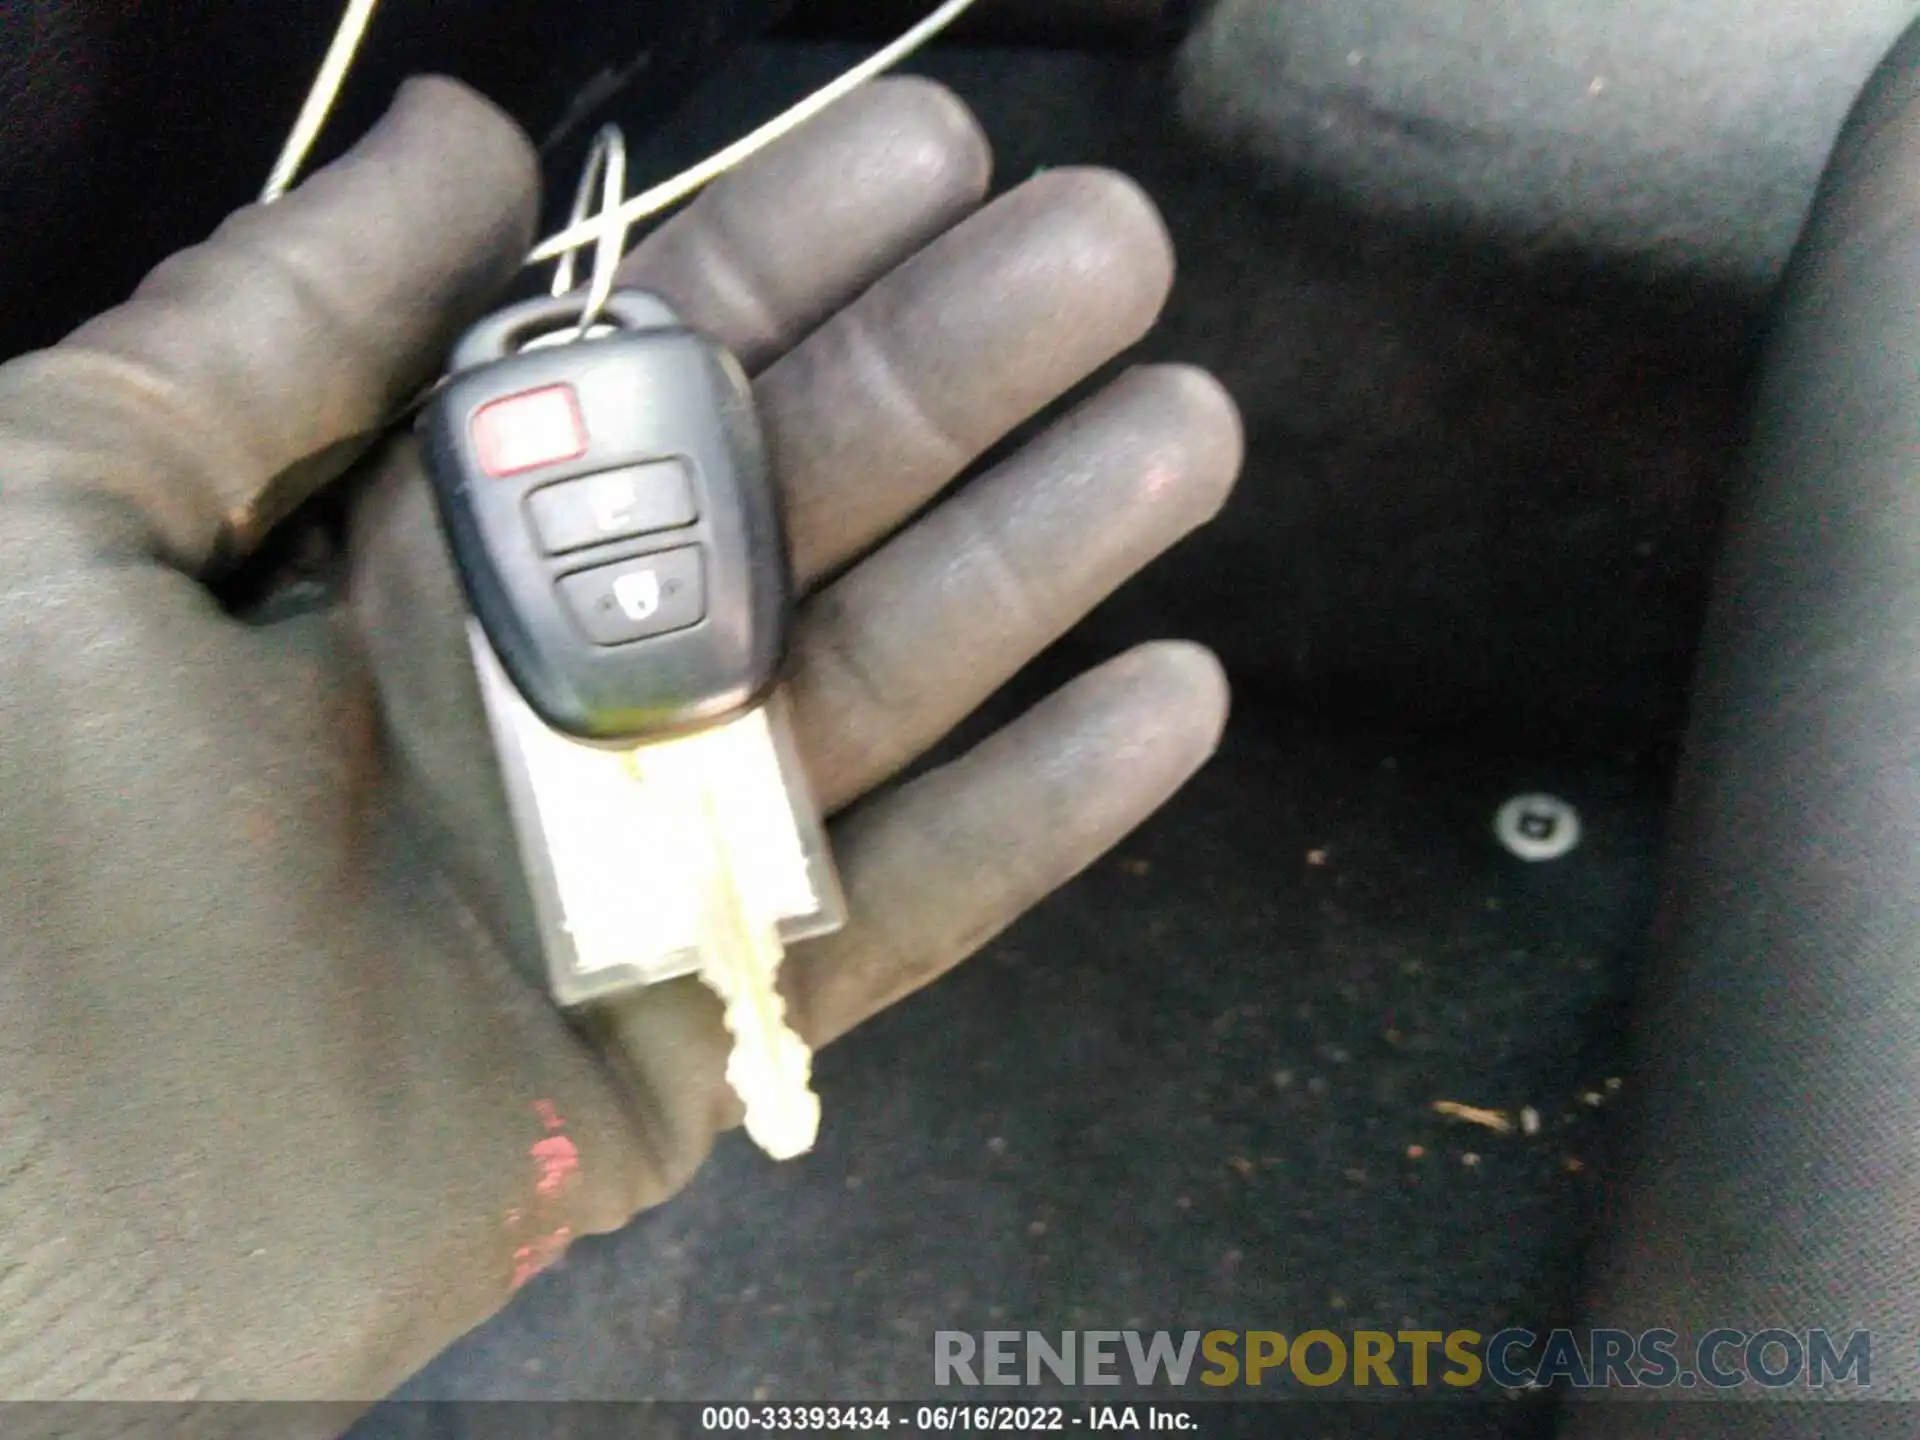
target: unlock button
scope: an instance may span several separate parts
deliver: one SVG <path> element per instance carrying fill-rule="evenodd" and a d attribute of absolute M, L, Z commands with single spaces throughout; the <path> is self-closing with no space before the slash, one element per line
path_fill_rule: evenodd
<path fill-rule="evenodd" d="M 559 583 L 567 605 L 590 640 L 601 646 L 621 645 L 691 627 L 705 618 L 704 569 L 699 547 L 685 547 L 633 559 L 564 577 Z"/>

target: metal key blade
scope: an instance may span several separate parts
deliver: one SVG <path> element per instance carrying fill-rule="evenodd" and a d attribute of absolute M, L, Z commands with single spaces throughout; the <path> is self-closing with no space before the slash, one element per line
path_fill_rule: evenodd
<path fill-rule="evenodd" d="M 702 816 L 697 843 L 704 881 L 701 914 L 701 977 L 723 1002 L 725 1024 L 734 1041 L 726 1078 L 745 1107 L 744 1125 L 751 1138 L 775 1160 L 792 1159 L 812 1149 L 820 1123 L 820 1102 L 811 1087 L 811 1050 L 787 1023 L 786 1003 L 778 988 L 778 973 L 785 956 L 776 920 L 747 903 L 729 852 L 730 828 L 722 799 L 707 774 L 712 756 L 698 738 L 635 751 L 630 762 L 646 783 L 678 791 L 686 813 Z"/>
<path fill-rule="evenodd" d="M 784 954 L 775 925 L 751 915 L 741 904 L 730 866 L 722 862 L 715 867 L 709 921 L 704 930 L 702 977 L 726 1004 L 725 1022 L 735 1042 L 728 1066 L 728 1081 L 745 1106 L 744 1126 L 758 1145 L 777 1161 L 794 1158 L 812 1149 L 820 1124 L 820 1102 L 811 1087 L 811 1051 L 787 1023 L 785 1001 L 776 984 Z"/>

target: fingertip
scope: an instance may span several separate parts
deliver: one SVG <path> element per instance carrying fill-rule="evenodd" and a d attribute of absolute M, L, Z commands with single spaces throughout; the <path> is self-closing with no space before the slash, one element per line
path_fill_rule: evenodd
<path fill-rule="evenodd" d="M 1056 217 L 1062 228 L 1058 254 L 1093 287 L 1116 298 L 1125 295 L 1128 312 L 1144 317 L 1137 322 L 1142 333 L 1157 317 L 1171 290 L 1176 267 L 1173 241 L 1156 203 L 1138 183 L 1120 172 L 1098 167 L 1065 167 L 1043 172 L 1021 186 L 1029 201 Z"/>
<path fill-rule="evenodd" d="M 1241 475 L 1246 455 L 1245 425 L 1239 405 L 1224 383 L 1212 373 L 1193 365 L 1171 364 L 1150 367 L 1177 401 L 1192 435 L 1204 437 L 1200 468 L 1214 481 L 1218 503 L 1223 503 Z"/>
<path fill-rule="evenodd" d="M 1223 737 L 1231 706 L 1231 685 L 1224 666 L 1215 653 L 1201 644 L 1183 640 L 1163 640 L 1143 643 L 1109 663 L 1116 673 L 1129 681 L 1135 702 L 1152 723 L 1154 737 L 1173 759 L 1190 773 L 1214 755 Z"/>
<path fill-rule="evenodd" d="M 371 133 L 378 134 L 383 126 L 412 123 L 451 124 L 472 135 L 492 128 L 501 142 L 517 144 L 530 161 L 534 157 L 531 143 L 509 114 L 481 92 L 449 75 L 426 73 L 408 77 L 399 84 L 385 114 Z"/>
<path fill-rule="evenodd" d="M 949 87 L 923 77 L 890 77 L 873 82 L 864 92 L 871 118 L 867 123 L 883 126 L 892 138 L 887 148 L 890 167 L 904 180 L 923 192 L 967 196 L 976 204 L 986 195 L 992 180 L 993 158 L 990 140 L 969 106 Z"/>
<path fill-rule="evenodd" d="M 1139 644 L 1078 676 L 1006 729 L 984 742 L 963 762 L 977 772 L 1015 773 L 1058 766 L 1077 778 L 1059 794 L 1062 836 L 1070 832 L 1104 849 L 1178 792 L 1219 747 L 1228 714 L 1229 690 L 1223 666 L 1207 648 L 1186 641 L 1164 640 Z"/>
<path fill-rule="evenodd" d="M 456 192 L 483 194 L 500 213 L 505 231 L 513 236 L 515 258 L 531 249 L 540 206 L 541 174 L 538 154 L 529 136 L 514 119 L 487 97 L 459 80 L 439 75 L 422 75 L 403 81 L 386 113 L 347 160 L 384 152 L 410 166 L 426 159 Z"/>
<path fill-rule="evenodd" d="M 1245 430 L 1237 403 L 1219 379 L 1199 367 L 1181 364 L 1156 364 L 1134 367 L 1116 384 L 1117 400 L 1127 407 L 1137 406 L 1151 419 L 1153 431 L 1169 438 L 1176 448 L 1177 459 L 1169 472 L 1159 465 L 1149 465 L 1140 480 L 1152 499 L 1170 477 L 1179 485 L 1184 514 L 1191 513 L 1195 524 L 1203 524 L 1219 514 L 1240 477 L 1245 455 Z"/>

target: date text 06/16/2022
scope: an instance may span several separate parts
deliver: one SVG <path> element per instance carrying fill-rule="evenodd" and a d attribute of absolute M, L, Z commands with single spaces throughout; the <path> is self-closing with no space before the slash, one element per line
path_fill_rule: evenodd
<path fill-rule="evenodd" d="M 1196 1415 L 1187 1407 L 1117 1403 L 1094 1405 L 999 1405 L 951 1404 L 845 1405 L 718 1405 L 701 1407 L 700 1428 L 703 1433 L 739 1433 L 900 1432 L 906 1434 L 985 1433 L 1021 1435 L 1082 1432 L 1129 1434 L 1196 1432 L 1202 1427 Z"/>

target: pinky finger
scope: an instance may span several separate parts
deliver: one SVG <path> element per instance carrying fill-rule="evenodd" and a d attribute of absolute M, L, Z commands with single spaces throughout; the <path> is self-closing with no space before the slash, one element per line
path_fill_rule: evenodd
<path fill-rule="evenodd" d="M 834 841 L 854 921 L 838 936 L 798 949 L 787 964 L 786 984 L 797 1029 L 817 1049 L 953 968 L 1126 837 L 1178 791 L 1213 753 L 1225 722 L 1229 692 L 1219 664 L 1208 651 L 1186 643 L 1154 643 L 1137 648 L 1083 675 L 964 756 L 879 798 L 837 825 Z"/>

